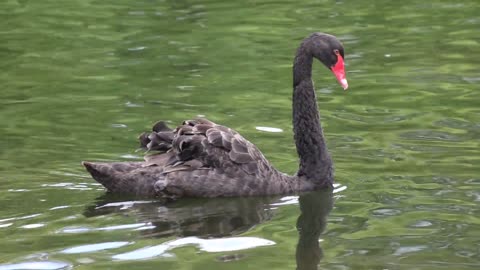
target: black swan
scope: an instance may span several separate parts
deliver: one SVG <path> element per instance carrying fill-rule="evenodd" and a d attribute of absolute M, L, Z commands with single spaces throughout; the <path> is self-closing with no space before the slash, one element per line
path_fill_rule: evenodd
<path fill-rule="evenodd" d="M 94 179 L 103 185 L 109 192 L 128 194 L 145 197 L 171 198 L 188 197 L 216 197 L 249 196 L 284 194 L 313 190 L 333 186 L 333 164 L 327 149 L 320 121 L 315 92 L 311 76 L 313 58 L 316 58 L 332 71 L 343 88 L 347 90 L 348 84 L 345 76 L 344 63 L 344 48 L 338 39 L 332 35 L 321 33 L 314 33 L 302 41 L 297 51 L 293 66 L 293 121 L 294 137 L 300 161 L 298 172 L 292 176 L 280 172 L 271 165 L 256 146 L 231 129 L 214 123 L 205 119 L 187 120 L 181 125 L 172 130 L 163 122 L 159 122 L 153 126 L 153 131 L 139 136 L 141 146 L 148 151 L 144 162 L 83 163 Z"/>

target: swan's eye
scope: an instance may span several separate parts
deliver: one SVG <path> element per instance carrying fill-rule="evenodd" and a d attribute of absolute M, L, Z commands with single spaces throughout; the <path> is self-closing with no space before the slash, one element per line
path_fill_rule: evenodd
<path fill-rule="evenodd" d="M 339 55 L 340 54 L 338 49 L 334 49 L 334 53 L 337 55 Z"/>

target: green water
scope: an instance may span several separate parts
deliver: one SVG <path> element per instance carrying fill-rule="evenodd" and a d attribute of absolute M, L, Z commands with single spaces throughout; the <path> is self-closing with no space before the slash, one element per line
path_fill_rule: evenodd
<path fill-rule="evenodd" d="M 3 0 L 0 6 L 0 269 L 313 269 L 365 269 L 479 269 L 480 265 L 480 4 L 477 0 L 442 1 L 185 1 Z M 295 172 L 297 164 L 291 129 L 291 67 L 294 51 L 303 37 L 316 30 L 336 34 L 345 44 L 349 90 L 344 92 L 329 71 L 318 63 L 314 65 L 314 78 L 329 148 L 336 165 L 336 190 L 332 197 L 322 192 L 300 196 L 203 200 L 183 200 L 166 206 L 155 202 L 107 196 L 80 166 L 80 160 L 137 160 L 143 155 L 137 149 L 136 136 L 160 119 L 175 123 L 200 115 L 235 129 L 258 146 L 278 169 L 290 173 Z M 262 127 L 276 128 L 263 132 Z"/>

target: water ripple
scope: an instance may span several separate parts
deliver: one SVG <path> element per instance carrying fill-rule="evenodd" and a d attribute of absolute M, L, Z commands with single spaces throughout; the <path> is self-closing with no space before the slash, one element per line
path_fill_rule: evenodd
<path fill-rule="evenodd" d="M 416 131 L 406 132 L 400 135 L 402 137 L 408 139 L 418 140 L 435 141 L 460 141 L 460 138 L 449 133 L 445 132 L 430 130 L 418 130 Z"/>
<path fill-rule="evenodd" d="M 389 216 L 393 216 L 398 215 L 402 212 L 400 210 L 384 208 L 382 209 L 377 209 L 372 211 L 373 215 L 378 216 L 384 216 L 382 217 Z"/>
<path fill-rule="evenodd" d="M 148 227 L 152 226 L 152 224 L 148 222 L 144 223 L 138 223 L 130 224 L 118 225 L 103 227 L 98 228 L 78 227 L 74 227 L 64 228 L 58 231 L 61 233 L 81 233 L 93 231 L 112 231 L 119 230 L 132 229 L 136 229 L 144 227 Z"/>
<path fill-rule="evenodd" d="M 154 201 L 124 201 L 122 202 L 117 202 L 107 203 L 103 205 L 97 207 L 94 209 L 98 209 L 110 207 L 117 207 L 121 206 L 121 210 L 129 209 L 130 208 L 137 204 L 147 204 L 156 202 Z"/>
<path fill-rule="evenodd" d="M 110 249 L 113 249 L 125 246 L 132 243 L 128 242 L 104 242 L 106 243 L 102 243 L 83 245 L 65 249 L 61 251 L 59 253 L 72 254 L 85 253 L 98 251 Z"/>
<path fill-rule="evenodd" d="M 283 130 L 279 128 L 272 127 L 259 126 L 255 127 L 255 128 L 260 131 L 276 133 L 283 132 Z"/>
<path fill-rule="evenodd" d="M 419 245 L 417 246 L 410 246 L 400 247 L 395 251 L 393 255 L 398 256 L 404 255 L 404 254 L 413 252 L 417 252 L 428 248 L 427 246 L 423 245 Z"/>
<path fill-rule="evenodd" d="M 20 220 L 34 218 L 39 216 L 42 214 L 34 214 L 25 216 L 9 218 L 4 219 L 0 219 L 0 223 L 8 221 Z"/>
<path fill-rule="evenodd" d="M 280 199 L 281 202 L 273 203 L 269 205 L 273 206 L 278 206 L 285 205 L 298 204 L 298 196 L 287 196 Z"/>
<path fill-rule="evenodd" d="M 37 224 L 29 224 L 21 226 L 19 227 L 22 228 L 27 229 L 31 229 L 43 227 L 45 226 L 45 224 L 39 223 Z"/>

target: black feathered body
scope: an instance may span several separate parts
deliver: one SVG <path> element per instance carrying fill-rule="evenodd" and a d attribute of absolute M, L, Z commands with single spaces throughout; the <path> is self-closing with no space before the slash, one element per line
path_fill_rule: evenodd
<path fill-rule="evenodd" d="M 266 159 L 257 147 L 232 129 L 219 125 L 205 119 L 187 120 L 175 129 L 171 130 L 162 122 L 157 123 L 153 128 L 152 132 L 142 134 L 139 139 L 141 146 L 148 151 L 144 162 L 84 163 L 87 168 L 94 178 L 112 192 L 134 194 L 140 196 L 157 197 L 207 197 L 250 196 L 270 194 L 283 194 L 312 189 L 313 185 L 301 178 L 284 174 L 275 169 Z"/>

